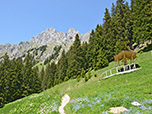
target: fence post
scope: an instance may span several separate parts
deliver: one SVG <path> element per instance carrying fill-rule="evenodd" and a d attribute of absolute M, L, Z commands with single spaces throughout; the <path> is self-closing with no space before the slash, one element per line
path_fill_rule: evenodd
<path fill-rule="evenodd" d="M 110 68 L 110 73 L 112 76 L 112 72 Z"/>
<path fill-rule="evenodd" d="M 116 66 L 116 71 L 118 74 L 118 68 Z"/>
<path fill-rule="evenodd" d="M 129 63 L 129 70 L 131 70 L 131 65 Z"/>
<path fill-rule="evenodd" d="M 124 72 L 125 70 L 125 64 L 123 68 L 124 68 Z"/>

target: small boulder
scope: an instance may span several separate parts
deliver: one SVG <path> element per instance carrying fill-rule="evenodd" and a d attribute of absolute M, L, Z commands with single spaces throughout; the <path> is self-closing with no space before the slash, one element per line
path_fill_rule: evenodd
<path fill-rule="evenodd" d="M 107 112 L 118 114 L 126 111 L 128 110 L 124 107 L 112 107 L 111 106 L 110 111 Z"/>
<path fill-rule="evenodd" d="M 137 102 L 134 102 L 130 103 L 134 106 L 138 106 L 136 107 L 141 106 L 141 104 Z"/>

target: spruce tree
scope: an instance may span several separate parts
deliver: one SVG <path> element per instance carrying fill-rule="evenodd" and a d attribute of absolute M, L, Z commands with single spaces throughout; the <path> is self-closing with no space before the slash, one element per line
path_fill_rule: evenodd
<path fill-rule="evenodd" d="M 87 58 L 88 49 L 88 45 L 89 46 L 87 42 L 83 42 L 81 46 L 81 51 L 79 51 L 80 53 L 81 58 L 82 56 L 82 68 L 84 68 L 84 70 L 88 69 L 89 68 L 89 64 L 88 59 L 89 59 L 91 58 Z"/>
<path fill-rule="evenodd" d="M 59 79 L 58 80 L 60 83 L 63 82 L 66 76 L 67 69 L 68 67 L 68 63 L 67 58 L 65 52 L 65 50 L 63 50 L 61 56 L 61 57 L 58 62 L 57 67 L 57 74 Z"/>
<path fill-rule="evenodd" d="M 101 48 L 100 47 L 99 53 L 97 57 L 97 61 L 98 61 L 96 65 L 95 70 L 97 70 L 105 67 L 108 66 L 109 63 L 107 57 L 106 59 L 107 55 L 106 57 L 106 53 L 103 52 L 105 51 Z"/>
<path fill-rule="evenodd" d="M 0 63 L 0 107 L 1 109 L 4 105 L 4 83 L 3 80 L 4 82 L 3 70 L 2 63 Z"/>
<path fill-rule="evenodd" d="M 51 72 L 50 71 L 50 64 L 48 63 L 45 70 L 45 74 L 42 82 L 42 86 L 43 90 L 46 90 L 47 88 L 49 77 Z"/>
<path fill-rule="evenodd" d="M 40 72 L 40 78 L 41 84 L 42 84 L 44 77 L 45 73 L 44 68 L 43 66 Z"/>
<path fill-rule="evenodd" d="M 113 3 L 112 2 L 111 14 L 112 17 L 115 16 L 116 12 L 115 8 L 115 4 Z"/>
<path fill-rule="evenodd" d="M 9 56 L 6 54 L 8 53 L 6 53 L 3 58 L 2 68 L 3 66 L 2 73 L 3 88 L 4 92 L 3 90 L 4 96 L 4 102 L 5 104 L 9 102 L 10 100 L 9 101 L 10 91 L 10 83 L 11 79 L 10 81 L 11 76 L 10 72 L 11 68 L 11 61 L 9 60 Z"/>
<path fill-rule="evenodd" d="M 112 30 L 111 21 L 112 20 L 109 12 L 107 8 L 106 7 L 105 15 L 103 19 L 104 20 L 103 29 L 103 33 L 102 38 L 100 42 L 102 43 L 101 47 L 102 49 L 102 53 L 104 56 L 104 58 L 107 58 L 110 63 L 113 59 L 114 52 L 114 48 L 112 47 L 114 47 L 115 39 L 114 39 Z M 100 51 L 99 53 L 101 54 L 101 50 L 98 51 Z M 99 56 L 101 57 L 101 55 Z M 100 59 L 99 57 L 98 59 Z"/>
<path fill-rule="evenodd" d="M 57 83 L 58 79 L 57 81 L 58 78 L 56 77 L 57 67 L 55 63 L 56 62 L 52 62 L 50 66 L 50 67 L 49 71 L 50 69 L 49 73 L 50 71 L 48 81 L 47 88 L 50 88 L 54 86 L 55 84 L 55 80 L 57 84 L 58 82 Z"/>
<path fill-rule="evenodd" d="M 41 82 L 39 78 L 38 72 L 39 73 L 38 67 L 36 67 L 32 69 L 32 78 L 31 76 L 32 80 L 32 84 L 31 82 L 32 86 L 32 93 L 38 93 L 42 91 Z"/>
<path fill-rule="evenodd" d="M 68 53 L 68 64 L 67 75 L 69 79 L 72 77 L 77 77 L 81 70 L 82 66 L 83 59 L 81 55 L 80 56 L 80 51 L 82 51 L 80 47 L 81 47 L 81 42 L 79 38 L 79 37 L 78 33 L 75 38 L 75 40 Z"/>
<path fill-rule="evenodd" d="M 116 5 L 116 14 L 114 19 L 116 32 L 115 34 L 116 38 L 115 36 L 116 41 L 115 44 L 115 48 L 114 50 L 116 54 L 117 54 L 123 50 L 127 50 L 127 46 L 131 43 L 130 42 L 129 38 L 131 38 L 131 34 L 130 30 L 131 32 L 130 28 L 131 29 L 129 25 L 130 25 L 130 19 L 127 18 L 130 16 L 130 12 L 127 3 L 126 5 L 124 0 L 117 0 Z"/>
<path fill-rule="evenodd" d="M 103 29 L 101 25 L 97 25 L 96 30 L 94 36 L 94 41 L 93 46 L 94 44 L 92 51 L 91 49 L 93 56 L 93 62 L 92 60 L 93 64 L 93 68 L 95 68 L 97 63 L 98 62 L 97 57 L 99 53 L 99 49 L 104 45 L 101 45 L 105 42 L 102 42 L 102 40 L 103 36 L 102 38 Z"/>
<path fill-rule="evenodd" d="M 33 84 L 32 79 L 32 58 L 30 54 L 28 53 L 26 57 L 25 58 L 25 64 L 23 70 L 23 80 L 22 85 L 23 91 L 22 96 L 26 96 L 31 94 L 32 92 L 32 82 Z"/>
<path fill-rule="evenodd" d="M 8 80 L 9 80 L 9 95 L 8 93 L 9 97 L 8 95 L 9 99 L 8 102 L 10 102 L 18 99 L 22 97 L 22 88 L 23 74 L 22 70 L 23 66 L 24 65 L 17 60 L 13 59 L 12 61 L 11 59 L 11 67 L 9 72 L 10 74 L 10 76 Z"/>
<path fill-rule="evenodd" d="M 93 54 L 94 44 L 95 38 L 94 37 L 95 33 L 94 30 L 92 30 L 90 36 L 89 40 L 88 47 L 86 55 L 86 58 L 88 66 L 87 68 L 88 68 L 92 67 L 93 69 Z"/>
<path fill-rule="evenodd" d="M 152 15 L 151 17 L 152 13 L 151 14 L 152 10 L 152 1 L 150 0 L 136 0 L 134 4 L 133 5 L 133 21 L 134 19 L 133 24 L 134 22 L 133 31 L 133 38 L 134 42 L 139 43 L 137 44 L 143 43 L 143 42 L 148 40 L 152 40 L 152 22 L 151 24 L 152 20 Z"/>

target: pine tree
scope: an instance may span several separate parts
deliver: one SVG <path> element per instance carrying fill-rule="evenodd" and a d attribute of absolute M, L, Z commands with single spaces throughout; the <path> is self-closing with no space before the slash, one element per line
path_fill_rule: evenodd
<path fill-rule="evenodd" d="M 81 47 L 81 42 L 79 38 L 79 37 L 78 33 L 75 38 L 75 40 L 69 51 L 67 55 L 68 55 L 68 64 L 67 75 L 69 79 L 72 77 L 77 77 L 81 70 L 82 66 L 83 59 L 81 55 L 80 56 L 80 51 L 82 51 L 80 47 Z"/>
<path fill-rule="evenodd" d="M 12 65 L 9 72 L 10 74 L 10 76 L 8 80 L 9 80 L 9 95 L 8 93 L 9 97 L 8 95 L 9 99 L 8 102 L 9 102 L 13 101 L 22 97 L 22 88 L 23 74 L 22 70 L 23 66 L 23 64 L 18 61 L 20 60 L 15 60 L 14 58 L 11 62 L 11 66 Z"/>
<path fill-rule="evenodd" d="M 57 67 L 57 74 L 59 78 L 60 79 L 58 79 L 60 83 L 63 82 L 66 76 L 67 69 L 68 67 L 68 63 L 67 58 L 65 52 L 65 50 L 63 50 L 61 56 L 61 57 L 58 62 Z"/>
<path fill-rule="evenodd" d="M 114 50 L 116 54 L 117 54 L 123 50 L 127 50 L 127 47 L 130 43 L 130 41 L 128 37 L 131 37 L 129 22 L 126 21 L 128 21 L 127 16 L 130 16 L 130 13 L 127 12 L 130 12 L 128 7 L 125 3 L 124 0 L 117 0 L 116 5 L 117 3 L 116 8 L 116 14 L 114 19 L 116 32 L 115 37 L 116 35 L 115 39 L 116 38 L 115 46 L 115 50 Z M 124 24 L 128 23 L 127 24 L 127 25 Z M 128 34 L 130 35 L 125 35 Z"/>
<path fill-rule="evenodd" d="M 94 39 L 94 34 L 95 34 L 94 30 L 92 30 L 90 35 L 88 47 L 86 55 L 87 65 L 88 63 L 87 67 L 88 65 L 87 69 L 88 68 L 92 67 L 93 69 L 93 55 L 94 43 L 95 37 Z"/>
<path fill-rule="evenodd" d="M 44 77 L 45 73 L 44 68 L 43 66 L 40 72 L 40 78 L 41 84 L 42 84 Z"/>
<path fill-rule="evenodd" d="M 57 81 L 59 81 L 55 79 L 59 79 L 56 77 L 57 67 L 55 63 L 56 62 L 52 62 L 50 66 L 50 67 L 49 71 L 50 69 L 49 73 L 50 72 L 48 81 L 47 88 L 50 88 L 54 86 L 55 84 L 55 82 L 54 84 L 55 80 L 57 84 L 58 82 Z"/>
<path fill-rule="evenodd" d="M 3 80 L 4 82 L 3 70 L 2 63 L 0 63 L 0 107 L 1 109 L 4 105 L 4 83 Z"/>
<path fill-rule="evenodd" d="M 3 85 L 2 83 L 3 87 L 4 98 L 4 102 L 5 104 L 9 102 L 10 90 L 9 86 L 10 88 L 10 80 L 11 76 L 10 73 L 11 65 L 11 61 L 9 60 L 9 56 L 6 54 L 8 53 L 6 53 L 3 58 L 2 68 L 3 66 L 2 73 L 1 77 L 2 76 L 1 78 L 2 80 Z"/>
<path fill-rule="evenodd" d="M 134 4 L 136 0 L 131 0 L 131 12 L 135 11 L 134 10 Z"/>
<path fill-rule="evenodd" d="M 47 64 L 45 71 L 45 74 L 42 82 L 42 86 L 43 90 L 46 90 L 47 88 L 49 78 L 50 74 L 50 64 Z"/>
<path fill-rule="evenodd" d="M 115 4 L 113 3 L 112 2 L 111 14 L 112 17 L 115 16 L 116 12 L 115 8 Z"/>
<path fill-rule="evenodd" d="M 151 17 L 152 13 L 151 14 L 152 10 L 152 1 L 150 0 L 136 0 L 133 6 L 133 21 L 134 19 L 133 24 L 134 22 L 133 31 L 133 36 L 134 42 L 139 43 L 137 44 L 143 43 L 143 42 L 148 40 L 152 40 L 152 22 L 151 24 L 152 20 L 152 15 Z"/>
<path fill-rule="evenodd" d="M 94 41 L 93 46 L 94 44 L 92 51 L 91 49 L 93 56 L 93 62 L 92 60 L 93 64 L 93 68 L 95 68 L 97 63 L 98 62 L 97 57 L 98 56 L 100 47 L 104 46 L 102 45 L 104 42 L 103 43 L 101 39 L 104 37 L 102 37 L 103 29 L 101 25 L 97 25 L 96 30 L 94 36 Z"/>
<path fill-rule="evenodd" d="M 113 59 L 114 52 L 114 48 L 112 47 L 114 47 L 115 39 L 114 39 L 112 30 L 111 21 L 112 20 L 110 16 L 110 14 L 107 8 L 106 7 L 105 15 L 103 19 L 104 20 L 103 29 L 103 33 L 102 38 L 100 42 L 102 43 L 101 48 L 102 46 L 102 54 L 104 54 L 104 58 L 107 58 L 110 63 Z M 101 49 L 99 53 L 101 54 Z M 100 59 L 99 57 L 98 59 Z"/>
<path fill-rule="evenodd" d="M 40 76 L 38 74 L 39 72 L 38 67 L 36 67 L 32 69 L 32 78 L 31 76 L 32 80 L 32 84 L 31 82 L 32 86 L 32 93 L 38 93 L 42 91 L 41 82 L 38 76 Z"/>
<path fill-rule="evenodd" d="M 89 68 L 89 64 L 88 59 L 90 58 L 87 58 L 88 49 L 88 45 L 89 46 L 87 42 L 83 42 L 81 46 L 81 51 L 79 51 L 80 53 L 81 58 L 82 56 L 82 68 L 86 69 L 85 70 Z"/>
<path fill-rule="evenodd" d="M 98 61 L 96 65 L 95 70 L 97 70 L 105 67 L 108 66 L 109 63 L 107 57 L 106 59 L 106 55 L 104 54 L 107 54 L 103 52 L 105 51 L 101 48 L 100 47 L 99 53 L 97 57 L 97 61 Z"/>
<path fill-rule="evenodd" d="M 26 96 L 31 94 L 32 92 L 32 85 L 30 84 L 34 83 L 32 81 L 32 58 L 30 54 L 28 53 L 26 57 L 25 58 L 25 64 L 23 70 L 23 80 L 22 85 L 23 91 L 22 96 Z"/>

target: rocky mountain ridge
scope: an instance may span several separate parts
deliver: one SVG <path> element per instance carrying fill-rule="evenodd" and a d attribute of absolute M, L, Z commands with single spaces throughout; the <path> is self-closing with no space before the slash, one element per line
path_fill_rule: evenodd
<path fill-rule="evenodd" d="M 75 35 L 78 34 L 80 34 L 79 35 L 81 42 L 85 42 L 84 41 L 88 42 L 90 35 L 90 31 L 84 34 L 82 34 L 78 31 L 72 28 L 69 29 L 67 33 L 55 31 L 57 30 L 54 28 L 49 28 L 47 29 L 36 36 L 31 38 L 32 39 L 28 42 L 29 41 L 23 42 L 18 43 L 20 44 L 11 44 L 7 43 L 4 45 L 0 45 L 0 59 L 6 52 L 12 60 L 13 58 L 17 58 L 21 57 L 24 58 L 28 51 L 36 60 L 37 60 L 41 62 L 45 60 L 47 57 L 51 56 L 54 52 L 54 48 L 60 46 L 62 47 L 61 52 L 64 48 L 66 52 L 73 43 L 75 39 Z"/>

